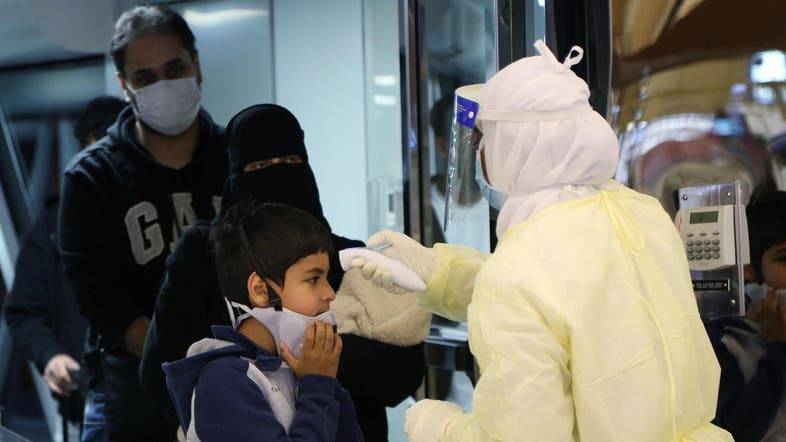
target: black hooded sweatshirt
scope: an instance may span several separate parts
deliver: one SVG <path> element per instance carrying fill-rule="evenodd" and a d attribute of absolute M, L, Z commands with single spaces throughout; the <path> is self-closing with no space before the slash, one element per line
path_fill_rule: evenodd
<path fill-rule="evenodd" d="M 140 316 L 152 316 L 157 290 L 164 272 L 165 260 L 180 236 L 200 219 L 212 219 L 220 206 L 220 197 L 227 174 L 228 166 L 223 129 L 215 125 L 207 113 L 202 110 L 198 117 L 200 132 L 199 144 L 191 163 L 177 170 L 159 164 L 135 139 L 135 118 L 131 107 L 127 107 L 108 130 L 106 136 L 74 158 L 64 173 L 59 218 L 59 243 L 65 272 L 72 282 L 81 311 L 100 336 L 103 348 L 113 350 L 123 348 L 125 333 L 130 324 Z"/>

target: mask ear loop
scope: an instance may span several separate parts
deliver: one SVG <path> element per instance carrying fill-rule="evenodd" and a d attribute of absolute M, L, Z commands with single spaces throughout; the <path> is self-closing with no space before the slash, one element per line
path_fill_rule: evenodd
<path fill-rule="evenodd" d="M 265 272 L 261 271 L 261 267 L 256 259 L 250 244 L 242 221 L 239 224 L 241 240 L 246 255 L 258 276 L 263 280 L 267 287 L 268 292 L 269 304 L 277 311 L 282 311 L 281 299 L 279 295 L 268 282 L 268 278 Z"/>
<path fill-rule="evenodd" d="M 236 317 L 234 308 L 229 300 L 225 297 L 224 296 L 224 300 L 227 307 L 230 318 L 230 321 L 233 328 L 237 329 L 238 324 L 237 323 L 237 317 Z"/>

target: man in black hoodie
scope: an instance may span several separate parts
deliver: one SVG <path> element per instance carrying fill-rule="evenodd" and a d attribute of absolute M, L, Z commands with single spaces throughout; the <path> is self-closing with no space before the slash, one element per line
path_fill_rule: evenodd
<path fill-rule="evenodd" d="M 212 219 L 216 214 L 228 168 L 223 132 L 199 106 L 201 75 L 194 37 L 183 18 L 166 6 L 144 6 L 127 11 L 118 19 L 111 45 L 111 52 L 122 89 L 131 103 L 120 115 L 105 137 L 75 158 L 64 173 L 58 233 L 64 269 L 72 283 L 81 311 L 98 337 L 106 391 L 106 420 L 110 440 L 165 440 L 170 437 L 164 430 L 164 419 L 149 396 L 143 393 L 137 375 L 142 350 L 166 258 L 181 234 L 201 219 Z"/>
<path fill-rule="evenodd" d="M 209 239 L 211 224 L 201 220 L 195 227 L 185 233 L 167 260 L 166 276 L 160 290 L 155 313 L 145 347 L 140 374 L 144 388 L 167 408 L 171 432 L 176 430 L 178 420 L 167 392 L 161 363 L 183 359 L 190 344 L 212 335 L 211 325 L 231 325 L 227 307 L 218 287 L 213 249 Z M 270 103 L 248 107 L 233 117 L 227 128 L 230 163 L 230 177 L 225 187 L 222 205 L 222 213 L 238 201 L 252 199 L 259 203 L 283 203 L 308 212 L 330 230 L 329 224 L 323 214 L 316 181 L 308 161 L 303 132 L 296 118 L 285 108 Z M 354 335 L 344 334 L 342 338 L 344 344 L 337 378 L 349 392 L 355 404 L 358 421 L 366 440 L 375 442 L 387 440 L 386 406 L 394 406 L 416 390 L 422 381 L 425 364 L 422 344 L 405 347 L 392 345 Z M 331 234 L 335 252 L 330 258 L 329 282 L 336 292 L 341 284 L 344 273 L 338 260 L 338 251 L 349 247 L 362 247 L 364 243 Z"/>

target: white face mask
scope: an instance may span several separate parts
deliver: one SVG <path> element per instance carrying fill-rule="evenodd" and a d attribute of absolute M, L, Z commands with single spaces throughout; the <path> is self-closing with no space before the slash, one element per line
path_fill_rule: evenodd
<path fill-rule="evenodd" d="M 173 136 L 181 134 L 190 127 L 198 115 L 200 108 L 201 91 L 197 83 L 196 76 L 172 80 L 161 80 L 148 86 L 134 90 L 128 85 L 128 92 L 132 100 L 132 107 L 137 118 L 154 130 L 164 135 Z"/>
<path fill-rule="evenodd" d="M 285 342 L 293 355 L 299 358 L 305 337 L 307 324 L 314 321 L 320 321 L 335 325 L 335 319 L 331 311 L 327 311 L 319 315 L 312 317 L 300 314 L 285 308 L 278 312 L 274 307 L 262 308 L 256 307 L 252 309 L 242 304 L 236 303 L 230 304 L 246 312 L 235 320 L 230 307 L 230 316 L 233 320 L 233 324 L 236 329 L 244 319 L 252 317 L 265 326 L 272 333 L 278 349 Z"/>
<path fill-rule="evenodd" d="M 745 292 L 754 303 L 761 302 L 767 295 L 770 289 L 770 288 L 767 284 L 749 283 L 745 283 Z M 775 291 L 776 295 L 778 295 L 782 300 L 786 300 L 786 289 L 780 289 Z"/>
<path fill-rule="evenodd" d="M 483 172 L 481 158 L 481 150 L 477 150 L 476 159 L 475 179 L 483 196 L 489 204 L 489 206 L 497 210 L 501 210 L 507 198 L 506 194 L 493 187 L 486 179 Z"/>

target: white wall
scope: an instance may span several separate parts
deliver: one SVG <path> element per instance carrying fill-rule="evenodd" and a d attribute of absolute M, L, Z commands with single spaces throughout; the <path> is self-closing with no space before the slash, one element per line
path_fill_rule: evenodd
<path fill-rule="evenodd" d="M 205 108 L 218 124 L 226 125 L 231 117 L 249 105 L 274 101 L 272 39 L 270 5 L 270 0 L 215 0 L 172 5 L 183 15 L 196 36 L 203 78 L 202 102 Z"/>
<path fill-rule="evenodd" d="M 404 218 L 402 150 L 402 117 L 401 100 L 399 18 L 398 2 L 390 1 L 363 0 L 364 43 L 366 95 L 366 125 L 368 201 L 368 228 L 370 233 L 385 229 L 404 231 Z"/>
<path fill-rule="evenodd" d="M 362 4 L 360 0 L 278 0 L 273 2 L 275 93 L 277 103 L 290 109 L 298 118 L 304 130 L 311 163 L 316 176 L 326 217 L 337 234 L 363 240 L 368 236 L 367 213 L 365 96 Z"/>

